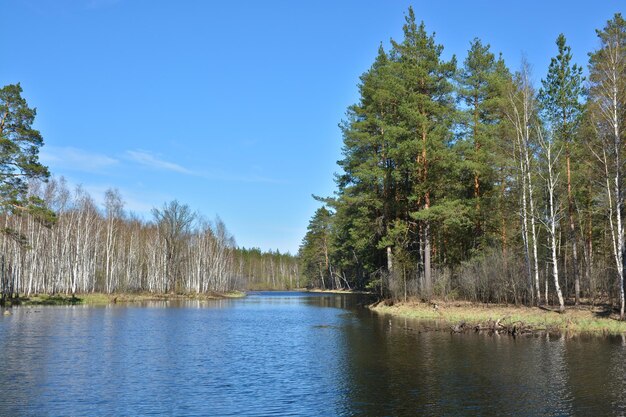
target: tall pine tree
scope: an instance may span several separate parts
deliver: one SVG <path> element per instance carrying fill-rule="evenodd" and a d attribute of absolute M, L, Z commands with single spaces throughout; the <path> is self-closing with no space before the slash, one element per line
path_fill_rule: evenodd
<path fill-rule="evenodd" d="M 574 192 L 572 188 L 572 149 L 577 127 L 579 123 L 582 109 L 581 97 L 583 93 L 583 84 L 582 68 L 572 63 L 571 47 L 567 46 L 565 36 L 561 33 L 557 39 L 558 55 L 551 60 L 546 79 L 542 81 L 542 87 L 538 94 L 545 121 L 550 129 L 555 143 L 564 146 L 565 152 L 565 167 L 566 177 L 569 236 L 569 240 L 572 245 L 572 262 L 575 287 L 575 303 L 579 304 L 580 290 L 580 279 L 577 240 L 575 214 Z"/>
<path fill-rule="evenodd" d="M 430 296 L 432 289 L 432 266 L 434 222 L 442 223 L 448 215 L 457 214 L 454 200 L 447 200 L 449 188 L 453 183 L 446 184 L 445 180 L 454 177 L 455 165 L 455 156 L 450 147 L 451 135 L 451 127 L 455 112 L 453 96 L 453 87 L 450 81 L 455 72 L 456 62 L 454 57 L 448 62 L 441 60 L 443 46 L 436 43 L 434 36 L 427 33 L 423 22 L 417 25 L 413 9 L 409 8 L 403 28 L 404 37 L 401 42 L 392 41 L 391 57 L 397 68 L 397 72 L 402 84 L 402 102 L 399 108 L 400 124 L 404 130 L 405 142 L 402 146 L 404 152 L 403 160 L 410 168 L 409 177 L 412 187 L 409 199 L 411 217 L 417 221 L 416 230 L 420 245 L 421 287 L 424 295 Z M 438 205 L 440 210 L 432 210 Z"/>
<path fill-rule="evenodd" d="M 467 196 L 473 199 L 474 242 L 471 247 L 475 248 L 494 241 L 489 234 L 498 229 L 497 223 L 498 219 L 493 215 L 495 202 L 493 186 L 497 181 L 499 163 L 496 144 L 501 128 L 501 105 L 503 98 L 503 85 L 507 72 L 502 72 L 502 62 L 496 60 L 488 45 L 484 45 L 478 38 L 473 40 L 458 78 L 458 97 L 463 105 L 462 117 L 460 125 L 464 141 L 461 142 L 460 151 L 464 156 L 464 168 L 470 173 L 471 189 Z"/>

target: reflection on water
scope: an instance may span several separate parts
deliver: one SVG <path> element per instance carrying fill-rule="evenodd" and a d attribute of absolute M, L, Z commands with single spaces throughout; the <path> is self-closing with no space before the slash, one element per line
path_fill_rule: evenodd
<path fill-rule="evenodd" d="M 149 302 L 130 305 L 18 308 L 12 316 L 0 316 L 0 415 L 139 415 L 155 413 L 173 415 L 494 415 L 597 415 L 626 413 L 626 341 L 622 338 L 511 337 L 479 334 L 453 334 L 443 331 L 424 331 L 424 323 L 379 316 L 358 307 L 360 297 L 340 294 L 276 293 L 252 293 L 244 299 L 204 301 Z"/>

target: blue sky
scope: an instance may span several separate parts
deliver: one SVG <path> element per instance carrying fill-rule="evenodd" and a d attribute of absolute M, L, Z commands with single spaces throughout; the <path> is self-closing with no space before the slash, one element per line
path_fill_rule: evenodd
<path fill-rule="evenodd" d="M 310 195 L 331 195 L 334 190 L 333 173 L 337 171 L 336 161 L 341 158 L 341 136 L 338 126 L 348 106 L 358 100 L 357 79 L 371 64 L 381 41 L 387 48 L 390 38 L 400 39 L 405 10 L 412 4 L 417 16 L 445 47 L 444 56 L 456 55 L 461 63 L 472 39 L 478 37 L 502 54 L 510 68 L 516 69 L 524 53 L 533 67 L 536 83 L 544 76 L 559 33 L 565 33 L 577 62 L 586 66 L 588 52 L 597 47 L 595 31 L 617 12 L 624 12 L 624 1 L 533 1 L 515 2 L 491 1 L 236 1 L 84 0 L 4 0 L 0 6 L 3 57 L 0 61 L 0 85 L 21 82 L 27 102 L 38 109 L 36 125 L 46 140 L 41 157 L 55 175 L 66 177 L 71 184 L 82 184 L 98 202 L 107 188 L 119 188 L 128 209 L 150 219 L 150 209 L 175 198 L 210 218 L 219 215 L 241 246 L 296 252 L 309 220 L 318 204 Z"/>

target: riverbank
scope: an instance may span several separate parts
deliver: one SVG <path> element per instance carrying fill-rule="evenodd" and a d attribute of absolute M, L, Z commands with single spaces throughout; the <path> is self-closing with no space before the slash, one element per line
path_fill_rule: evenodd
<path fill-rule="evenodd" d="M 310 288 L 305 287 L 297 288 L 288 288 L 283 289 L 269 288 L 260 288 L 249 288 L 248 291 L 259 292 L 276 292 L 299 293 L 312 293 L 335 294 L 374 294 L 368 291 L 363 291 L 348 289 L 332 289 Z"/>
<path fill-rule="evenodd" d="M 240 291 L 233 291 L 224 293 L 212 292 L 208 293 L 172 294 L 144 293 L 115 293 L 111 294 L 99 293 L 75 294 L 77 295 L 57 294 L 53 295 L 45 294 L 40 294 L 28 296 L 24 296 L 7 300 L 7 307 L 16 305 L 29 306 L 54 305 L 102 305 L 120 303 L 129 303 L 149 301 L 193 300 L 214 300 L 219 299 L 244 297 L 246 294 Z"/>
<path fill-rule="evenodd" d="M 304 289 L 301 291 L 306 292 L 318 293 L 337 294 L 371 294 L 371 292 L 345 289 L 324 289 L 315 288 L 311 289 Z"/>
<path fill-rule="evenodd" d="M 480 331 L 495 331 L 500 333 L 519 334 L 529 334 L 540 332 L 577 334 L 616 335 L 626 334 L 626 322 L 617 320 L 619 316 L 615 313 L 602 307 L 583 306 L 579 307 L 568 307 L 564 313 L 541 307 L 510 306 L 472 303 L 466 302 L 422 302 L 412 301 L 392 303 L 388 301 L 381 301 L 368 307 L 377 313 L 412 319 L 429 320 L 434 320 L 443 324 L 442 328 L 455 332 Z"/>

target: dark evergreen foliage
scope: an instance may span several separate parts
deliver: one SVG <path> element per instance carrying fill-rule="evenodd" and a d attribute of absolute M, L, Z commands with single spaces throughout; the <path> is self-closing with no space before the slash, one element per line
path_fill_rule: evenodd
<path fill-rule="evenodd" d="M 472 300 L 506 302 L 551 302 L 554 298 L 554 270 L 566 296 L 575 298 L 606 297 L 613 299 L 619 294 L 613 258 L 621 259 L 612 248 L 623 238 L 623 188 L 611 186 L 616 178 L 623 178 L 622 163 L 611 165 L 609 159 L 624 161 L 623 133 L 626 120 L 626 25 L 618 13 L 598 35 L 602 46 L 590 56 L 591 90 L 584 92 L 581 66 L 575 64 L 564 34 L 557 38 L 558 55 L 552 60 L 541 89 L 536 94 L 526 64 L 514 75 L 481 39 L 474 39 L 460 68 L 456 69 L 456 59 L 442 60 L 443 48 L 408 8 L 401 41 L 392 40 L 388 51 L 381 45 L 373 65 L 359 80 L 360 101 L 348 108 L 346 120 L 342 122 L 343 150 L 335 197 L 320 200 L 326 205 L 315 213 L 299 252 L 304 275 L 311 285 L 371 288 L 392 296 L 463 297 Z M 549 268 L 553 256 L 548 252 L 549 220 L 558 220 L 555 238 L 559 268 Z M 606 62 L 613 64 L 615 78 L 609 87 Z M 612 102 L 606 94 L 613 86 L 617 89 Z"/>

